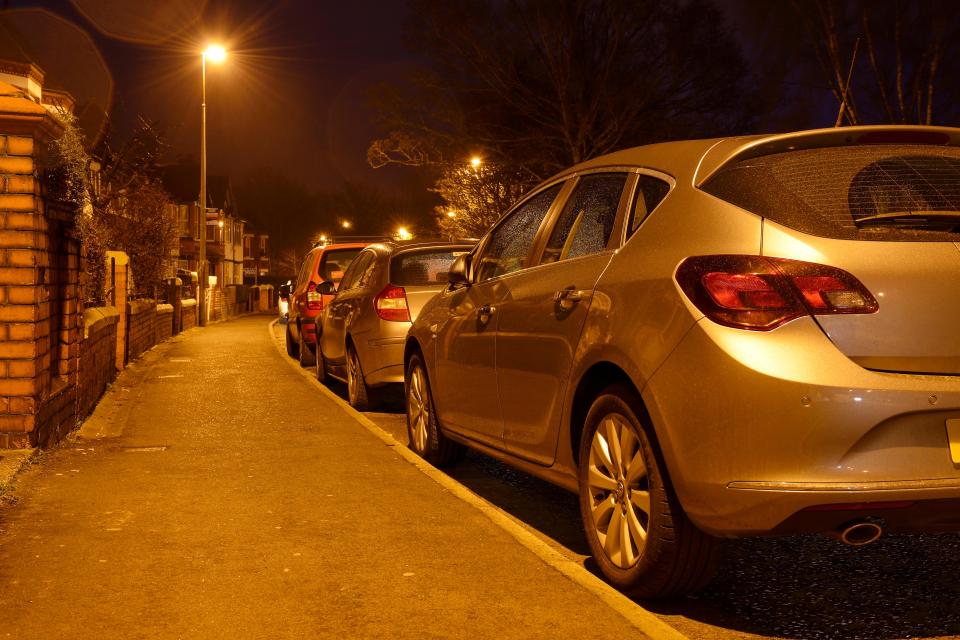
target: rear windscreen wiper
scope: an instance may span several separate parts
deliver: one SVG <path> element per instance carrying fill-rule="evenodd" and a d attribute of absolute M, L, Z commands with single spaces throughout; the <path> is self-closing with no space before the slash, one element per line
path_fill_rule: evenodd
<path fill-rule="evenodd" d="M 859 217 L 853 220 L 857 227 L 889 227 L 909 229 L 919 229 L 960 232 L 960 211 L 909 211 L 903 212 L 888 213 Z"/>

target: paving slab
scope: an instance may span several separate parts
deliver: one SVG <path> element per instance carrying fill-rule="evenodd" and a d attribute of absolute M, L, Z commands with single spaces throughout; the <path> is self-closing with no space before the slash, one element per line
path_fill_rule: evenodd
<path fill-rule="evenodd" d="M 15 502 L 0 509 L 0 638 L 638 638 L 651 637 L 588 589 L 543 560 L 478 509 L 440 485 L 288 366 L 271 343 L 262 315 L 190 331 L 151 352 L 138 364 L 139 383 L 101 402 L 96 428 L 48 455 L 17 478 Z"/>

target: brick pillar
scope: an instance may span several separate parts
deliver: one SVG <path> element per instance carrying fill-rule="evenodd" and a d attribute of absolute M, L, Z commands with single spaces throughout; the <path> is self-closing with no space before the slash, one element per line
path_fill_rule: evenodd
<path fill-rule="evenodd" d="M 59 433 L 59 418 L 70 419 L 61 410 L 69 410 L 74 398 L 70 385 L 75 383 L 75 368 L 62 362 L 62 339 L 76 340 L 62 314 L 55 317 L 51 310 L 70 312 L 63 302 L 65 287 L 71 286 L 58 257 L 51 258 L 50 240 L 52 233 L 61 231 L 60 222 L 50 223 L 35 175 L 35 141 L 60 135 L 61 129 L 44 108 L 28 99 L 10 85 L 0 82 L 0 448 L 21 448 L 43 443 L 41 433 L 50 424 Z M 67 344 L 67 356 L 72 347 Z"/>
<path fill-rule="evenodd" d="M 117 371 L 122 371 L 127 361 L 127 343 L 129 331 L 129 316 L 127 309 L 129 265 L 129 258 L 125 252 L 119 251 L 106 251 L 106 285 L 108 289 L 107 304 L 116 308 L 119 313 L 117 328 L 115 364 Z"/>
<path fill-rule="evenodd" d="M 167 301 L 173 306 L 172 321 L 172 331 L 171 335 L 176 335 L 181 331 L 182 297 L 182 279 L 175 277 L 166 280 L 167 294 Z"/>

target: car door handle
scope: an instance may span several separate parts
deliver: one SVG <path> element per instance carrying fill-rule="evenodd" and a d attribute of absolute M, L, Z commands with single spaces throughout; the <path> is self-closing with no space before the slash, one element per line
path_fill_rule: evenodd
<path fill-rule="evenodd" d="M 591 293 L 590 291 L 571 289 L 563 289 L 556 292 L 553 299 L 558 302 L 566 301 L 577 302 L 584 300 L 590 297 Z"/>

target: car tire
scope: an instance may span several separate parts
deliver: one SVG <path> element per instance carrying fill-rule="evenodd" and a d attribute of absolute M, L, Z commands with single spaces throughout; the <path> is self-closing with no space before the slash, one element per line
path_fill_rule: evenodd
<path fill-rule="evenodd" d="M 315 366 L 315 356 L 309 345 L 305 342 L 303 332 L 301 327 L 298 349 L 298 357 L 300 366 L 304 368 Z"/>
<path fill-rule="evenodd" d="M 357 351 L 353 345 L 348 344 L 346 350 L 347 383 L 348 399 L 351 406 L 360 411 L 368 410 L 375 405 L 373 392 L 365 383 L 362 366 Z"/>
<path fill-rule="evenodd" d="M 325 384 L 327 380 L 325 360 L 318 343 L 317 351 L 315 355 L 315 373 L 317 381 Z"/>
<path fill-rule="evenodd" d="M 417 454 L 438 467 L 450 466 L 461 460 L 466 451 L 464 446 L 451 440 L 444 435 L 438 423 L 426 370 L 420 354 L 414 354 L 407 363 L 404 383 L 408 442 L 408 446 Z"/>
<path fill-rule="evenodd" d="M 586 418 L 579 449 L 579 491 L 581 515 L 586 537 L 594 558 L 605 577 L 615 586 L 635 597 L 646 598 L 678 596 L 696 592 L 707 584 L 715 572 L 720 558 L 720 540 L 701 532 L 686 516 L 673 489 L 650 428 L 640 419 L 632 406 L 638 406 L 639 400 L 633 390 L 621 385 L 615 385 L 604 390 L 594 401 Z"/>
<path fill-rule="evenodd" d="M 299 355 L 297 343 L 294 342 L 292 337 L 290 333 L 289 324 L 285 331 L 285 337 L 286 349 L 288 356 L 294 358 L 298 358 Z"/>

